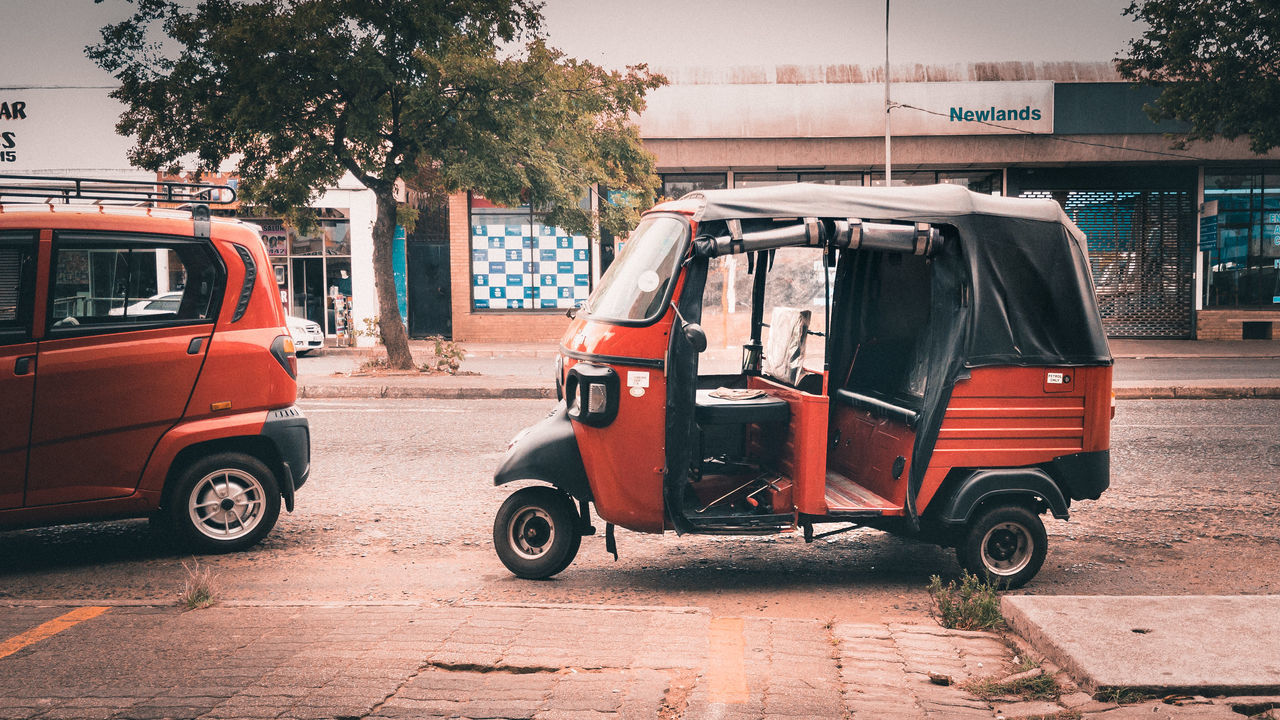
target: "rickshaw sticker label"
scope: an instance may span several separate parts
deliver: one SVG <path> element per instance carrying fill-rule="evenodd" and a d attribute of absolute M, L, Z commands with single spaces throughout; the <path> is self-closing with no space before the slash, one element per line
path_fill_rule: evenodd
<path fill-rule="evenodd" d="M 638 398 L 643 396 L 646 391 L 644 387 L 638 386 L 634 386 L 630 388 L 629 393 L 632 397 Z"/>
<path fill-rule="evenodd" d="M 1055 372 L 1051 372 L 1047 374 L 1046 384 L 1064 384 L 1065 382 L 1063 373 Z"/>
<path fill-rule="evenodd" d="M 627 376 L 627 386 L 631 388 L 648 388 L 650 385 L 650 373 L 646 371 L 628 371 Z"/>

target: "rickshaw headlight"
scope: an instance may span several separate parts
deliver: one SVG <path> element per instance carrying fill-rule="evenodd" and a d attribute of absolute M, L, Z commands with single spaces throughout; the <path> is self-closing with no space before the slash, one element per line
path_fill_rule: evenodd
<path fill-rule="evenodd" d="M 564 388 L 569 417 L 573 420 L 594 427 L 604 427 L 610 424 L 617 415 L 619 403 L 619 376 L 612 368 L 579 361 L 568 372 Z"/>
<path fill-rule="evenodd" d="M 603 414 L 607 409 L 608 400 L 607 391 L 603 384 L 595 383 L 591 383 L 588 387 L 588 412 L 592 414 Z"/>

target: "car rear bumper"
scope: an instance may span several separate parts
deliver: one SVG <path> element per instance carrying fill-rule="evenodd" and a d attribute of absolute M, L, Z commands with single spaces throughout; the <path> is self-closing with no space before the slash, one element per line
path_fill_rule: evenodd
<path fill-rule="evenodd" d="M 292 480 L 290 488 L 282 488 L 282 492 L 292 494 L 292 490 L 301 487 L 308 478 L 310 469 L 310 442 L 309 421 L 295 405 L 270 411 L 260 433 L 274 444 Z"/>

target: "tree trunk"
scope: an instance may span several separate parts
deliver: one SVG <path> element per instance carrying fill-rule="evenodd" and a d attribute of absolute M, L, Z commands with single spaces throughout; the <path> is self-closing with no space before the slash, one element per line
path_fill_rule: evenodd
<path fill-rule="evenodd" d="M 379 328 L 381 339 L 387 350 L 389 365 L 392 369 L 409 370 L 415 367 L 410 351 L 406 327 L 400 315 L 393 270 L 393 245 L 395 233 L 397 208 L 391 184 L 384 189 L 375 190 L 377 213 L 373 228 L 373 267 L 375 288 L 379 310 Z"/>

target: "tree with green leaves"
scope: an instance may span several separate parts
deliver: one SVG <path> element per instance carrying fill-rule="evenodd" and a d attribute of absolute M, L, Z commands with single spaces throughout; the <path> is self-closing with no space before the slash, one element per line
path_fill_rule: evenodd
<path fill-rule="evenodd" d="M 645 94 L 666 81 L 641 65 L 614 72 L 567 56 L 548 46 L 542 30 L 541 3 L 531 0 L 132 0 L 131 17 L 101 30 L 102 41 L 85 52 L 121 83 L 112 95 L 126 105 L 117 131 L 136 138 L 129 160 L 143 169 L 213 171 L 234 160 L 244 202 L 295 219 L 316 195 L 348 172 L 375 194 L 377 211 L 373 232 L 373 263 L 381 334 L 392 368 L 414 367 L 392 280 L 392 246 L 397 214 L 396 181 L 435 195 L 471 188 L 504 205 L 531 202 L 547 213 L 546 221 L 576 232 L 594 232 L 595 223 L 613 232 L 626 232 L 658 187 L 652 157 L 643 148 L 632 118 L 644 108 Z M 583 207 L 582 201 L 593 184 L 609 188 L 625 201 Z"/>
<path fill-rule="evenodd" d="M 1249 138 L 1251 150 L 1261 155 L 1280 143 L 1280 4 L 1270 0 L 1134 0 L 1124 12 L 1148 27 L 1140 37 L 1130 41 L 1127 54 L 1116 60 L 1117 69 L 1127 78 L 1144 84 L 1161 86 L 1164 90 L 1146 110 L 1153 120 L 1176 119 L 1191 125 L 1179 147 L 1189 140 Z"/>

